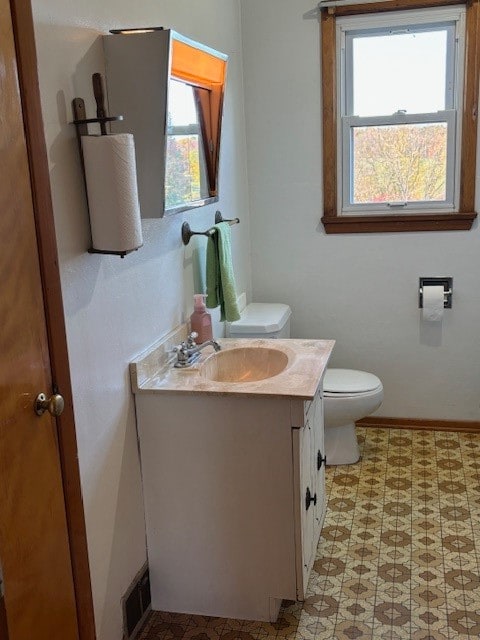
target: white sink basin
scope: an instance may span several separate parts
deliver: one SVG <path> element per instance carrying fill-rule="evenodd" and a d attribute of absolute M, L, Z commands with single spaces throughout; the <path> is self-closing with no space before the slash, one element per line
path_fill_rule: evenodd
<path fill-rule="evenodd" d="M 243 347 L 223 350 L 211 355 L 200 367 L 200 374 L 209 380 L 220 382 L 236 382 L 241 383 L 258 381 L 273 377 L 285 370 L 288 364 L 288 357 L 286 353 L 277 349 L 264 347 Z"/>

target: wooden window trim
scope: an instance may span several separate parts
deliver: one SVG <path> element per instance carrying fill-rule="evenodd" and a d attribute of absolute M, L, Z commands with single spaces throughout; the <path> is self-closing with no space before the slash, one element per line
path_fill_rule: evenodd
<path fill-rule="evenodd" d="M 479 0 L 430 0 L 389 0 L 382 2 L 323 8 L 320 17 L 323 106 L 323 163 L 324 213 L 322 220 L 327 234 L 389 232 L 470 230 L 476 216 L 475 208 L 475 195 L 477 124 L 480 57 L 479 28 L 480 14 Z M 466 28 L 465 73 L 463 95 L 462 138 L 460 164 L 460 201 L 459 212 L 418 215 L 407 214 L 387 215 L 339 215 L 337 207 L 337 92 L 336 45 L 336 17 L 351 15 L 436 7 L 466 4 Z"/>

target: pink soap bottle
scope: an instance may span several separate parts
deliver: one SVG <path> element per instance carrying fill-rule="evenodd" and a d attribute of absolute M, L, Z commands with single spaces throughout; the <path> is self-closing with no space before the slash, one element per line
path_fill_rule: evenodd
<path fill-rule="evenodd" d="M 206 296 L 203 294 L 194 294 L 194 311 L 190 317 L 191 327 L 191 331 L 198 333 L 198 338 L 196 338 L 197 344 L 201 344 L 206 341 L 213 339 L 211 315 L 206 311 L 205 300 Z"/>

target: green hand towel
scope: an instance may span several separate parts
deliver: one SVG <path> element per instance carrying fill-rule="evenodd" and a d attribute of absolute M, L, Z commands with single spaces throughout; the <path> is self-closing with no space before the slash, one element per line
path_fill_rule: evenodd
<path fill-rule="evenodd" d="M 220 305 L 221 321 L 227 321 L 232 322 L 238 320 L 240 316 L 238 309 L 231 251 L 231 236 L 229 223 L 224 222 L 214 225 L 215 232 L 209 238 L 207 244 L 206 274 L 207 290 L 207 297 L 206 306 L 211 309 Z"/>

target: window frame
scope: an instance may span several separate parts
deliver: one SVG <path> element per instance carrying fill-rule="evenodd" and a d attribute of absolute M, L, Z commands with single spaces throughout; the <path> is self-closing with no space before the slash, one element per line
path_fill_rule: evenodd
<path fill-rule="evenodd" d="M 477 0 L 466 4 L 464 0 L 387 0 L 386 2 L 320 7 L 323 105 L 323 143 L 324 213 L 322 220 L 327 233 L 341 233 L 444 230 L 469 230 L 477 214 L 474 210 L 475 192 L 478 84 L 479 80 L 479 43 L 477 22 L 480 18 L 479 4 Z M 360 14 L 382 14 L 393 11 L 408 16 L 407 10 L 449 7 L 465 5 L 465 47 L 459 49 L 459 69 L 464 69 L 463 100 L 457 112 L 460 133 L 455 144 L 455 156 L 459 156 L 456 178 L 457 191 L 454 195 L 453 204 L 447 208 L 443 203 L 433 210 L 410 206 L 406 213 L 390 213 L 370 205 L 355 205 L 354 211 L 348 208 L 341 209 L 343 196 L 342 177 L 344 154 L 339 146 L 342 139 L 342 109 L 338 108 L 345 99 L 345 88 L 340 86 L 338 65 L 342 63 L 339 57 L 337 18 L 354 15 L 357 26 L 349 28 L 360 32 L 365 22 L 370 23 L 374 19 L 380 25 L 390 23 L 389 17 L 364 16 Z M 439 15 L 438 9 L 433 13 L 427 10 L 422 21 L 429 23 L 428 14 Z M 415 115 L 407 114 L 403 119 L 404 123 Z M 370 118 L 362 117 L 359 122 L 365 121 Z M 435 16 L 430 22 L 439 21 Z M 400 114 L 397 122 L 403 122 Z M 354 20 L 349 20 L 344 23 L 351 24 Z M 392 22 L 398 21 L 396 15 Z"/>

